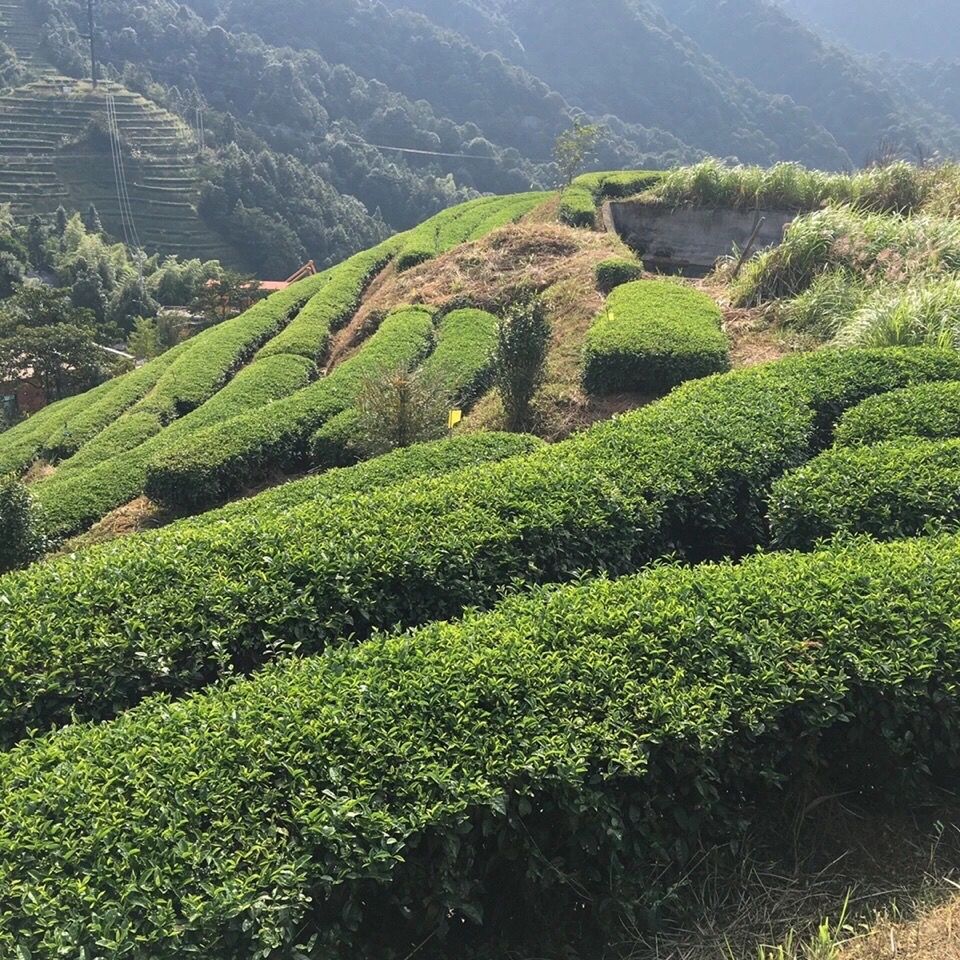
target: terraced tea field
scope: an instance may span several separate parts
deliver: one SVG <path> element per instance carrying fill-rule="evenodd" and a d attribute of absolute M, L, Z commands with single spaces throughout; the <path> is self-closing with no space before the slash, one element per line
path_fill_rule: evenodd
<path fill-rule="evenodd" d="M 0 203 L 10 203 L 15 214 L 52 213 L 62 203 L 67 209 L 84 209 L 91 202 L 97 206 L 107 231 L 119 237 L 124 233 L 111 154 L 107 102 L 113 96 L 122 146 L 127 186 L 136 227 L 144 247 L 173 254 L 210 258 L 229 257 L 229 250 L 221 239 L 203 224 L 197 215 L 198 183 L 194 141 L 190 130 L 181 120 L 150 101 L 116 83 L 103 82 L 95 89 L 90 82 L 55 76 L 45 76 L 0 97 Z"/>

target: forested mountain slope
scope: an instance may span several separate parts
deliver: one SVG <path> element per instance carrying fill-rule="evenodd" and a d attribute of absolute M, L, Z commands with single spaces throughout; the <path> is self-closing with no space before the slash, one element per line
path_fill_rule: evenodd
<path fill-rule="evenodd" d="M 939 57 L 954 59 L 960 56 L 957 39 L 960 28 L 960 7 L 952 0 L 919 0 L 907 7 L 899 0 L 784 0 L 784 4 L 790 12 L 825 30 L 853 48 L 871 53 L 885 52 L 896 56 L 930 61 Z"/>
<path fill-rule="evenodd" d="M 598 120 L 604 130 L 590 163 L 597 168 L 663 168 L 714 154 L 749 162 L 797 161 L 834 170 L 863 164 L 883 149 L 950 156 L 960 150 L 960 129 L 951 97 L 939 95 L 938 77 L 918 74 L 903 81 L 824 40 L 768 0 L 683 0 L 675 5 L 646 0 L 456 0 L 292 0 L 282 3 L 259 0 L 103 0 L 98 5 L 100 50 L 109 75 L 197 127 L 203 122 L 203 175 L 197 210 L 207 226 L 234 239 L 248 267 L 264 275 L 281 275 L 309 257 L 326 266 L 475 193 L 520 191 L 554 185 L 553 142 L 577 115 Z M 39 54 L 67 76 L 84 76 L 86 4 L 78 0 L 38 0 Z M 15 83 L 24 65 L 0 50 L 1 82 Z"/>

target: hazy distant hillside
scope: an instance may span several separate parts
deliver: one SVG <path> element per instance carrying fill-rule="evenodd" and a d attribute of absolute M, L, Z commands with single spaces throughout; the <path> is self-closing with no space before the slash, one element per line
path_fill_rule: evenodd
<path fill-rule="evenodd" d="M 951 59 L 960 58 L 960 5 L 954 0 L 920 0 L 907 4 L 899 0 L 783 0 L 792 13 L 800 15 L 856 49 L 870 53 L 889 53 L 898 57 L 931 60 L 941 57 Z"/>

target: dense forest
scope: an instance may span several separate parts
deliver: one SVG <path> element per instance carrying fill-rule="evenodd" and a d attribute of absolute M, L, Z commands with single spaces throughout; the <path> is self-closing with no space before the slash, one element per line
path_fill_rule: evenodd
<path fill-rule="evenodd" d="M 589 162 L 596 168 L 663 168 L 712 154 L 743 162 L 794 160 L 826 169 L 848 169 L 892 153 L 907 157 L 950 156 L 960 150 L 955 67 L 866 60 L 826 40 L 768 0 L 681 0 L 593 0 L 588 17 L 580 3 L 537 0 L 287 0 L 282 4 L 251 0 L 103 0 L 98 4 L 100 49 L 108 74 L 204 130 L 200 214 L 220 235 L 229 236 L 250 270 L 277 276 L 308 258 L 326 265 L 478 193 L 517 191 L 556 184 L 552 155 L 554 139 L 578 117 L 596 120 L 603 131 Z M 42 56 L 65 75 L 82 76 L 87 68 L 83 29 L 87 5 L 79 0 L 38 0 Z M 22 65 L 0 46 L 0 87 L 20 81 Z"/>
<path fill-rule="evenodd" d="M 899 57 L 929 61 L 937 58 L 956 59 L 960 54 L 956 39 L 960 30 L 960 8 L 954 0 L 923 0 L 910 4 L 908 13 L 900 0 L 783 0 L 790 14 L 808 20 L 842 42 L 864 52 L 893 54 Z"/>

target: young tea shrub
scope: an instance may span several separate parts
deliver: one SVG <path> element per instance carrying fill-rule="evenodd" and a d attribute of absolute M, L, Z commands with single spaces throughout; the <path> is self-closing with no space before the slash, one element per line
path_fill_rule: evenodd
<path fill-rule="evenodd" d="M 595 269 L 595 275 L 598 289 L 604 294 L 608 294 L 616 288 L 625 284 L 639 280 L 643 272 L 642 266 L 634 260 L 612 258 L 600 262 Z"/>
<path fill-rule="evenodd" d="M 43 555 L 48 546 L 43 523 L 38 507 L 26 487 L 16 476 L 9 474 L 0 478 L 0 574 L 25 566 Z"/>
<path fill-rule="evenodd" d="M 770 509 L 772 540 L 776 547 L 809 549 L 818 541 L 839 534 L 867 534 L 883 540 L 921 535 L 936 526 L 955 526 L 960 519 L 960 440 L 937 441 L 895 440 L 868 447 L 839 448 L 825 452 L 805 466 L 778 481 L 772 491 Z"/>
<path fill-rule="evenodd" d="M 532 402 L 544 379 L 550 339 L 550 327 L 545 304 L 539 297 L 531 296 L 516 302 L 507 310 L 498 327 L 496 349 L 494 357 L 494 378 L 500 394 L 508 430 L 525 433 L 531 426 Z"/>
<path fill-rule="evenodd" d="M 609 297 L 607 307 L 588 332 L 584 354 L 583 387 L 592 394 L 635 392 L 661 396 L 682 382 L 729 370 L 728 342 L 720 326 L 723 315 L 713 300 L 699 292 L 670 281 L 640 281 L 619 286 Z"/>
<path fill-rule="evenodd" d="M 289 658 L 264 672 L 177 703 L 157 699 L 109 723 L 73 726 L 0 755 L 0 953 L 52 958 L 66 942 L 77 956 L 146 957 L 152 960 L 259 960 L 271 956 L 366 960 L 407 957 L 429 938 L 436 957 L 556 956 L 622 935 L 625 916 L 677 915 L 691 904 L 690 868 L 704 849 L 725 850 L 734 864 L 746 834 L 771 841 L 786 834 L 813 781 L 823 793 L 906 804 L 937 783 L 954 783 L 960 749 L 960 634 L 958 628 L 960 546 L 956 538 L 927 538 L 887 545 L 864 543 L 808 555 L 762 555 L 738 565 L 666 566 L 643 576 L 590 582 L 513 598 L 492 612 L 312 658 Z"/>

